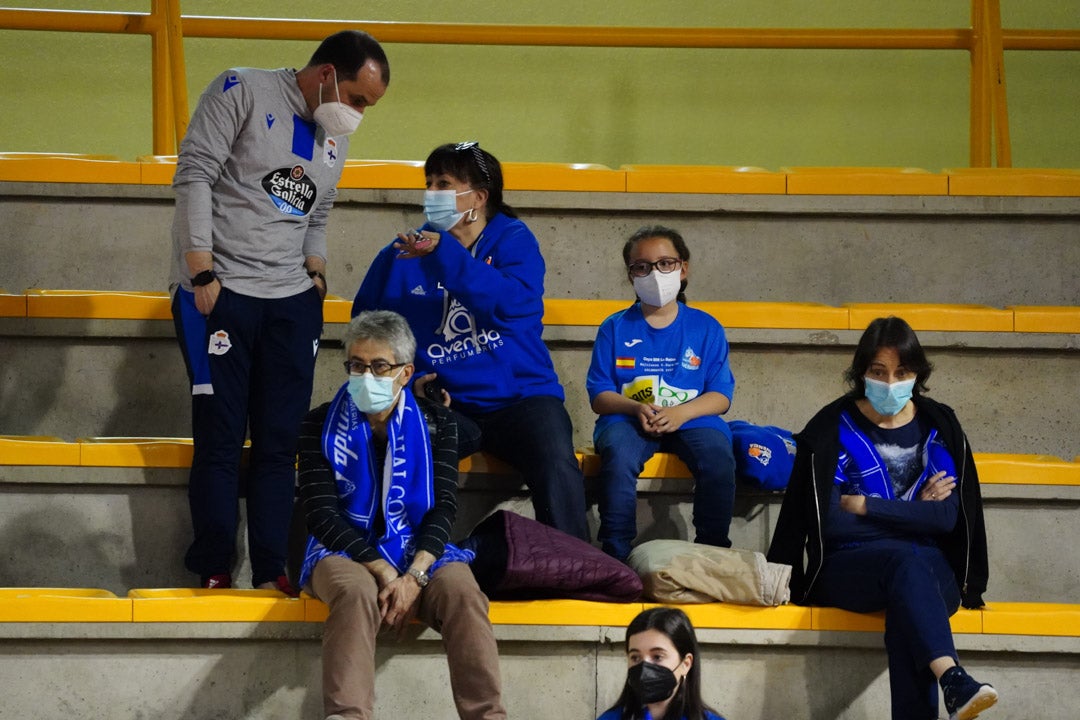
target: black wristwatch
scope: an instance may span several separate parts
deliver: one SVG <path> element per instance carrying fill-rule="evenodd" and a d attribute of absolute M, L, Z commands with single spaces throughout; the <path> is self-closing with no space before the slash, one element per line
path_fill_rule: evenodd
<path fill-rule="evenodd" d="M 205 270 L 200 272 L 190 279 L 193 287 L 202 287 L 211 284 L 217 277 L 213 270 Z"/>
<path fill-rule="evenodd" d="M 327 283 L 325 275 L 323 273 L 316 270 L 312 270 L 307 273 L 309 278 L 313 278 L 317 277 L 321 279 L 325 287 Z"/>

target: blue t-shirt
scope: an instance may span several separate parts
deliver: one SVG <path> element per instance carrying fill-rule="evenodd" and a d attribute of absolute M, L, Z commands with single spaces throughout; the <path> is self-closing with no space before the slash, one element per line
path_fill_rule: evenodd
<path fill-rule="evenodd" d="M 591 401 L 602 392 L 611 391 L 638 401 L 664 406 L 673 406 L 687 402 L 706 392 L 717 392 L 732 400 L 735 382 L 729 363 L 729 348 L 723 327 L 711 315 L 679 303 L 676 319 L 665 328 L 653 328 L 645 320 L 638 302 L 630 307 L 607 318 L 601 325 L 594 345 L 591 365 L 587 377 L 587 390 Z M 688 421 L 682 428 L 712 427 L 730 435 L 728 426 L 719 415 L 707 415 Z M 636 422 L 635 418 L 621 413 L 601 415 L 597 421 L 594 438 L 614 422 Z"/>

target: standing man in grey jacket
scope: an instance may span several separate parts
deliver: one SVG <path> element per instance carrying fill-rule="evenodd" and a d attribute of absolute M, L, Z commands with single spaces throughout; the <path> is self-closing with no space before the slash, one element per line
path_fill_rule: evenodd
<path fill-rule="evenodd" d="M 294 499 L 296 443 L 301 421 L 310 406 L 316 353 L 322 328 L 322 301 L 326 293 L 326 224 L 347 153 L 348 141 L 366 111 L 385 94 L 389 80 L 389 63 L 379 43 L 365 32 L 343 31 L 324 39 L 305 68 L 268 70 L 235 67 L 219 75 L 202 94 L 180 148 L 175 177 L 176 208 L 173 226 L 172 311 L 191 386 L 194 453 L 188 489 L 194 536 L 184 562 L 206 588 L 231 588 L 237 526 L 241 452 L 249 428 L 251 442 L 246 487 L 248 535 L 253 587 L 295 593 L 285 575 L 288 529 Z"/>

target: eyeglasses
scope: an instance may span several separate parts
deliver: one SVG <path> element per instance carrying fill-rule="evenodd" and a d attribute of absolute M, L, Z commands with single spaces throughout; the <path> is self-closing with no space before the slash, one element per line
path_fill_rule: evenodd
<path fill-rule="evenodd" d="M 393 370 L 402 367 L 408 363 L 393 364 L 383 360 L 377 360 L 369 364 L 354 360 L 348 360 L 343 363 L 346 370 L 349 375 L 361 375 L 370 370 L 376 376 L 385 377 Z"/>
<path fill-rule="evenodd" d="M 458 152 L 470 152 L 484 177 L 487 185 L 491 185 L 492 181 L 491 177 L 484 154 L 481 150 L 477 141 L 459 142 L 454 146 L 454 150 Z"/>
<path fill-rule="evenodd" d="M 638 277 L 645 277 L 649 275 L 654 268 L 661 273 L 666 274 L 671 273 L 682 266 L 683 260 L 678 258 L 664 257 L 655 262 L 639 261 L 632 263 L 628 266 L 628 270 L 631 276 Z"/>

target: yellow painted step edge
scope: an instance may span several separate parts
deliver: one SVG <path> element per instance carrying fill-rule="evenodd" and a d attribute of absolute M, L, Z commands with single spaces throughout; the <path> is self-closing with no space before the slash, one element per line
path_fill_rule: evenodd
<path fill-rule="evenodd" d="M 132 616 L 131 600 L 124 598 L 119 598 L 109 591 L 91 588 L 2 588 L 0 592 L 0 622 L 72 623 L 77 622 L 131 622 Z"/>
<path fill-rule="evenodd" d="M 895 316 L 903 318 L 917 331 L 952 331 L 1013 332 L 1013 311 L 981 305 L 963 305 L 891 303 L 848 303 L 843 306 L 849 310 L 850 330 L 864 330 L 873 319 L 880 317 Z"/>
<path fill-rule="evenodd" d="M 24 436 L 0 436 L 0 465 L 19 466 L 80 466 L 79 446 L 54 437 Z"/>
<path fill-rule="evenodd" d="M 780 169 L 787 174 L 787 195 L 914 195 L 943 196 L 948 194 L 949 180 L 946 174 L 932 173 L 920 168 L 840 167 L 795 167 Z"/>
<path fill-rule="evenodd" d="M 305 618 L 305 602 L 298 598 L 289 598 L 278 591 L 230 589 L 224 590 L 186 589 L 144 589 L 131 589 L 128 594 L 132 601 L 132 622 L 303 622 Z"/>
<path fill-rule="evenodd" d="M 172 320 L 169 294 L 164 292 L 144 292 L 30 289 L 26 291 L 27 316 L 41 318 L 166 320 Z"/>
<path fill-rule="evenodd" d="M 811 607 L 812 629 L 820 631 L 884 632 L 884 612 L 868 613 L 856 613 L 830 607 Z M 978 634 L 983 632 L 983 620 L 981 611 L 961 608 L 949 619 L 953 633 Z"/>
<path fill-rule="evenodd" d="M 1073 604 L 1012 602 L 989 602 L 983 610 L 983 634 L 1067 636 L 1071 637 L 1080 636 L 1080 605 Z"/>
<path fill-rule="evenodd" d="M 1080 463 L 1067 461 L 1054 456 L 986 453 L 976 453 L 974 456 L 981 484 L 1053 485 L 1058 486 L 1080 486 Z"/>
<path fill-rule="evenodd" d="M 1014 317 L 1014 327 L 1016 332 L 1049 333 L 1067 333 L 1080 334 L 1080 308 L 1064 306 L 1012 306 L 1006 309 L 1013 311 Z"/>

